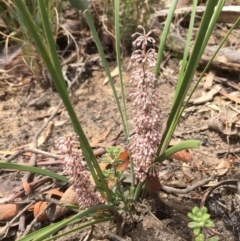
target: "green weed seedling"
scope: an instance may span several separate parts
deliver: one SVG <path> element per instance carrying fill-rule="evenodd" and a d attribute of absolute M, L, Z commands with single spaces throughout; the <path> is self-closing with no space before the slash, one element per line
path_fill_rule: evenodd
<path fill-rule="evenodd" d="M 112 165 L 113 166 L 109 169 L 104 170 L 103 173 L 106 178 L 106 179 L 111 187 L 112 194 L 113 198 L 114 196 L 113 203 L 117 205 L 119 202 L 123 202 L 124 206 L 123 208 L 124 210 L 129 212 L 130 210 L 131 202 L 134 200 L 130 199 L 129 200 L 130 187 L 128 186 L 124 186 L 123 183 L 126 177 L 123 174 L 123 170 L 119 170 L 119 165 L 123 163 L 123 160 L 119 159 L 119 157 L 121 152 L 121 148 L 112 146 L 113 147 L 107 147 L 106 149 L 107 153 L 103 156 L 103 161 Z"/>
<path fill-rule="evenodd" d="M 196 237 L 195 236 L 195 241 L 206 241 L 204 240 L 212 241 L 216 241 L 219 239 L 216 237 L 215 236 L 208 239 L 207 240 L 204 234 L 204 230 L 205 228 L 209 228 L 214 226 L 213 222 L 210 220 L 210 216 L 206 207 L 201 208 L 201 209 L 197 207 L 194 207 L 191 213 L 188 213 L 188 216 L 192 221 L 188 223 L 188 227 L 193 229 L 193 232 Z"/>

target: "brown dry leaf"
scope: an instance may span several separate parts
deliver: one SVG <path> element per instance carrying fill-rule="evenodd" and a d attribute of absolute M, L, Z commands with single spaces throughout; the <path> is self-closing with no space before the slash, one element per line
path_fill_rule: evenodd
<path fill-rule="evenodd" d="M 23 181 L 23 188 L 25 192 L 28 196 L 31 196 L 32 195 L 32 191 L 30 186 L 28 182 L 27 181 Z"/>
<path fill-rule="evenodd" d="M 191 0 L 178 0 L 178 2 L 176 8 L 176 9 L 186 7 L 190 5 L 191 5 Z"/>
<path fill-rule="evenodd" d="M 217 185 L 218 183 L 219 185 L 219 181 L 217 180 L 213 180 L 215 181 L 210 181 L 210 182 L 202 186 L 205 187 L 212 187 Z"/>
<path fill-rule="evenodd" d="M 33 211 L 34 215 L 35 218 L 42 210 L 46 208 L 47 204 L 47 202 L 43 201 L 39 201 L 28 208 L 28 211 Z M 50 199 L 52 195 L 55 195 L 61 197 L 63 196 L 63 192 L 62 192 L 57 189 L 52 189 L 42 193 L 47 195 Z M 43 221 L 49 218 L 50 219 L 48 216 L 48 211 L 46 210 L 38 217 L 38 221 Z"/>
<path fill-rule="evenodd" d="M 193 103 L 194 104 L 202 104 L 212 100 L 215 95 L 222 89 L 222 86 L 221 85 L 217 85 L 214 87 L 209 91 L 205 93 L 200 97 L 194 100 Z"/>
<path fill-rule="evenodd" d="M 49 136 L 50 135 L 53 124 L 52 120 L 47 126 L 38 139 L 38 147 L 42 145 L 46 140 Z M 33 143 L 30 143 L 29 146 L 31 148 L 33 148 Z"/>
<path fill-rule="evenodd" d="M 67 118 L 66 120 L 54 121 L 54 126 L 57 127 L 62 126 L 67 122 L 68 122 Z"/>
<path fill-rule="evenodd" d="M 61 198 L 60 200 L 61 202 L 70 204 L 74 205 L 78 203 L 78 200 L 76 192 L 73 190 L 73 186 L 70 186 L 65 192 Z M 50 210 L 49 215 L 51 215 L 50 220 L 54 220 L 62 216 L 68 212 L 70 210 L 60 206 L 56 206 L 55 209 L 54 215 L 52 217 L 51 213 L 52 213 Z"/>
<path fill-rule="evenodd" d="M 192 173 L 189 163 L 187 163 L 183 162 L 182 165 L 182 171 L 184 174 L 185 175 L 191 178 L 192 177 Z"/>
<path fill-rule="evenodd" d="M 150 196 L 153 196 L 156 192 L 160 190 L 161 188 L 160 180 L 159 180 L 158 176 L 153 177 L 152 175 L 151 177 L 149 177 L 147 184 L 147 191 Z"/>
<path fill-rule="evenodd" d="M 53 189 L 43 192 L 43 194 L 48 194 L 49 197 L 52 197 L 50 196 L 55 195 L 61 197 L 63 196 L 63 192 L 62 192 L 57 189 Z"/>
<path fill-rule="evenodd" d="M 232 100 L 232 101 L 237 103 L 240 104 L 240 98 L 235 97 L 225 92 L 220 90 L 219 93 L 229 99 Z"/>
<path fill-rule="evenodd" d="M 204 89 L 210 89 L 212 87 L 214 76 L 215 78 L 215 72 L 213 71 L 211 71 L 207 74 L 206 79 L 204 85 Z"/>
<path fill-rule="evenodd" d="M 218 165 L 216 168 L 216 173 L 217 171 L 218 176 L 221 176 L 227 173 L 229 169 L 230 165 L 228 161 L 229 160 L 223 159 L 222 160 Z"/>
<path fill-rule="evenodd" d="M 217 61 L 221 63 L 227 63 L 228 61 L 228 59 L 223 55 L 219 55 L 221 56 L 216 56 L 215 59 L 215 61 Z"/>
<path fill-rule="evenodd" d="M 15 151 L 11 150 L 0 150 L 0 154 L 4 156 L 4 157 L 7 156 L 11 155 L 15 153 Z"/>
<path fill-rule="evenodd" d="M 119 73 L 118 69 L 118 65 L 116 68 L 115 66 L 115 69 L 110 73 L 112 78 L 116 77 Z M 103 85 L 107 84 L 109 81 L 108 77 L 106 77 L 103 82 Z"/>
<path fill-rule="evenodd" d="M 126 169 L 129 164 L 129 154 L 128 150 L 123 151 L 120 155 L 119 154 L 118 160 L 122 160 L 124 162 L 120 164 L 116 167 L 116 171 L 122 171 L 122 173 L 125 169 L 126 171 Z M 113 174 L 110 174 L 108 177 L 108 185 L 110 189 L 115 183 L 115 179 Z"/>
<path fill-rule="evenodd" d="M 214 168 L 219 164 L 220 160 L 216 157 L 212 155 L 210 156 L 206 155 L 204 159 L 204 164 L 206 167 L 207 168 L 213 169 Z"/>
<path fill-rule="evenodd" d="M 206 106 L 211 109 L 215 111 L 220 111 L 220 107 L 216 105 L 211 103 L 212 104 L 207 104 Z"/>
<path fill-rule="evenodd" d="M 90 141 L 90 145 L 91 147 L 102 146 L 100 143 L 105 140 L 106 140 L 106 139 L 110 132 L 112 128 L 111 126 L 109 129 L 104 132 L 99 136 L 94 138 L 94 139 Z"/>
<path fill-rule="evenodd" d="M 239 133 L 239 128 L 236 124 L 238 120 L 238 112 L 237 112 L 231 108 L 228 108 L 231 106 L 225 106 L 225 110 L 220 112 L 221 113 L 216 116 L 212 116 L 208 121 L 208 128 L 211 129 L 217 130 L 228 136 L 235 135 L 238 133 Z"/>
<path fill-rule="evenodd" d="M 118 171 L 124 171 L 127 167 L 129 164 L 129 154 L 128 150 L 124 150 L 126 151 L 121 152 L 120 156 L 119 154 L 118 160 L 122 160 L 124 162 L 120 164 L 119 164 L 116 169 Z"/>
<path fill-rule="evenodd" d="M 30 212 L 32 212 L 34 209 L 35 204 L 31 205 L 30 205 L 27 210 Z"/>
<path fill-rule="evenodd" d="M 183 151 L 179 151 L 173 154 L 170 158 L 182 161 L 183 162 L 187 163 L 191 160 L 192 156 L 190 152 L 191 151 L 181 150 Z"/>
<path fill-rule="evenodd" d="M 10 220 L 17 215 L 17 213 L 21 210 L 22 206 L 23 205 L 11 204 L 0 204 L 0 221 L 8 221 Z"/>
<path fill-rule="evenodd" d="M 40 201 L 36 203 L 35 203 L 33 212 L 34 216 L 34 219 L 41 211 L 42 213 L 42 210 L 46 208 L 47 204 L 47 202 L 45 201 Z M 45 211 L 38 217 L 38 221 L 40 222 L 46 220 L 47 220 L 47 218 L 46 211 Z"/>

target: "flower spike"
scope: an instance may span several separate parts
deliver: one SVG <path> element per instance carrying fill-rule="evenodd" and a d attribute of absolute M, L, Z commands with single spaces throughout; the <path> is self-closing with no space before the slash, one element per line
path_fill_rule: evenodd
<path fill-rule="evenodd" d="M 152 37 L 148 36 L 154 31 L 152 30 L 145 34 L 145 30 L 142 26 L 138 26 L 138 28 L 143 30 L 143 34 L 138 32 L 132 35 L 132 37 L 139 36 L 133 41 L 133 45 L 136 49 L 131 58 L 134 67 L 130 81 L 132 85 L 132 90 L 130 96 L 129 96 L 132 101 L 134 117 L 134 122 L 137 128 L 136 132 L 130 139 L 130 144 L 129 148 L 131 153 L 134 164 L 135 175 L 137 179 L 142 182 L 146 179 L 148 168 L 150 176 L 156 176 L 158 168 L 154 162 L 156 156 L 157 146 L 159 145 L 161 133 L 161 111 L 157 103 L 159 99 L 158 95 L 155 89 L 155 83 L 156 79 L 152 69 L 156 64 L 157 55 L 155 49 L 151 48 L 147 50 L 148 44 L 154 45 L 156 41 Z"/>

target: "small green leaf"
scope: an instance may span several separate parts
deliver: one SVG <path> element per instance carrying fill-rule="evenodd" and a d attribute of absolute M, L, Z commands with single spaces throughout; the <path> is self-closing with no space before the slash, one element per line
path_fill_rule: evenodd
<path fill-rule="evenodd" d="M 204 241 L 204 235 L 203 234 L 199 234 L 196 238 L 195 241 Z"/>
<path fill-rule="evenodd" d="M 102 159 L 101 163 L 102 162 L 103 163 L 107 163 L 112 164 L 113 162 L 113 160 L 106 159 Z"/>
<path fill-rule="evenodd" d="M 198 222 L 189 222 L 188 225 L 189 228 L 198 228 L 199 226 Z"/>
<path fill-rule="evenodd" d="M 192 212 L 194 215 L 198 215 L 198 214 L 200 211 L 201 210 L 197 207 L 194 207 L 192 211 Z"/>
<path fill-rule="evenodd" d="M 202 207 L 201 212 L 204 216 L 205 213 L 206 215 L 208 211 L 206 207 Z"/>
<path fill-rule="evenodd" d="M 197 234 L 198 236 L 201 230 L 201 228 L 194 228 L 193 232 L 195 236 L 196 235 L 197 237 Z"/>
<path fill-rule="evenodd" d="M 187 214 L 189 218 L 193 220 L 195 217 L 192 213 L 189 213 Z"/>
<path fill-rule="evenodd" d="M 210 220 L 207 221 L 207 223 L 206 221 L 204 226 L 208 228 L 211 227 L 215 226 L 214 225 L 212 221 Z"/>
<path fill-rule="evenodd" d="M 106 148 L 106 152 L 110 154 L 111 152 L 112 154 L 112 151 L 113 147 L 111 146 L 107 147 Z"/>
<path fill-rule="evenodd" d="M 206 213 L 202 215 L 202 221 L 206 222 L 207 221 L 210 219 L 210 215 Z"/>
<path fill-rule="evenodd" d="M 208 241 L 216 241 L 220 240 L 216 237 L 214 236 L 210 238 L 209 237 Z"/>
<path fill-rule="evenodd" d="M 196 217 L 200 220 L 202 220 L 202 213 L 199 211 L 196 215 Z"/>

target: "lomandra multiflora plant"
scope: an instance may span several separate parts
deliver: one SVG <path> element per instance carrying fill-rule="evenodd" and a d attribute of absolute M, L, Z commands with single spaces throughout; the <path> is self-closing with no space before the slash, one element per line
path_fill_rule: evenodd
<path fill-rule="evenodd" d="M 135 49 L 131 59 L 134 67 L 132 73 L 131 80 L 132 88 L 130 96 L 133 106 L 134 120 L 136 127 L 135 133 L 130 139 L 130 144 L 129 149 L 134 165 L 134 176 L 141 182 L 146 181 L 147 175 L 152 176 L 157 176 L 157 167 L 154 162 L 161 135 L 161 112 L 158 103 L 159 99 L 155 87 L 156 79 L 153 71 L 156 64 L 156 59 L 157 55 L 154 48 L 155 44 L 155 40 L 150 35 L 153 31 L 149 31 L 146 35 L 145 30 L 142 26 L 138 26 L 139 29 L 143 31 L 143 34 L 137 32 L 131 36 L 136 39 L 132 42 Z M 64 172 L 70 176 L 73 187 L 78 197 L 79 203 L 81 207 L 86 208 L 101 204 L 105 202 L 91 180 L 91 174 L 83 157 L 79 149 L 79 144 L 77 136 L 75 133 L 71 133 L 63 137 L 60 138 L 56 141 L 56 145 L 59 150 L 61 159 L 64 166 Z"/>
<path fill-rule="evenodd" d="M 72 182 L 74 191 L 76 192 L 80 206 L 84 208 L 92 207 L 93 206 L 104 203 L 104 201 L 92 182 L 91 179 L 91 174 L 88 168 L 86 163 L 83 159 L 82 153 L 79 150 L 79 144 L 77 135 L 75 133 L 71 133 L 67 135 L 56 140 L 56 146 L 60 153 L 60 158 L 63 164 L 64 168 L 64 172 L 71 177 L 70 181 Z"/>
<path fill-rule="evenodd" d="M 155 88 L 156 80 L 153 70 L 156 64 L 157 53 L 154 48 L 155 44 L 155 40 L 150 35 L 154 30 L 149 31 L 146 35 L 144 28 L 139 25 L 138 28 L 144 32 L 142 34 L 138 32 L 133 34 L 132 37 L 136 38 L 133 42 L 133 46 L 135 49 L 131 58 L 134 67 L 130 82 L 132 86 L 130 97 L 133 105 L 134 121 L 136 128 L 135 134 L 130 139 L 130 145 L 129 149 L 134 163 L 134 167 L 135 177 L 142 182 L 147 178 L 147 171 L 149 171 L 149 175 L 153 176 L 157 175 L 157 167 L 154 161 L 156 157 L 157 148 L 159 144 L 161 135 L 161 112 L 158 104 L 159 98 Z"/>

